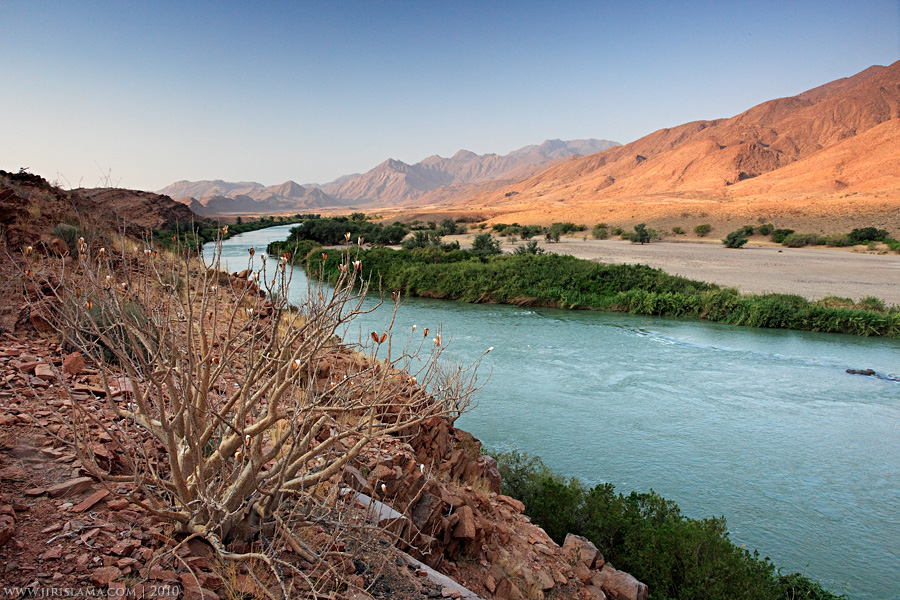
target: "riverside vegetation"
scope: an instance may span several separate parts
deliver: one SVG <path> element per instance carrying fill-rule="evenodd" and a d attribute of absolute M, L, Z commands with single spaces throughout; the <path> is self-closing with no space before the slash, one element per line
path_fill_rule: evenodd
<path fill-rule="evenodd" d="M 600 484 L 589 489 L 576 478 L 566 479 L 548 468 L 539 458 L 513 451 L 495 454 L 502 479 L 501 492 L 524 502 L 527 514 L 560 544 L 569 532 L 585 537 L 595 544 L 607 561 L 632 574 L 649 587 L 651 600 L 664 598 L 683 600 L 702 598 L 708 600 L 835 600 L 846 597 L 833 594 L 814 581 L 798 573 L 783 575 L 767 557 L 761 558 L 757 551 L 750 552 L 730 541 L 725 518 L 690 519 L 682 514 L 677 504 L 652 491 L 644 493 L 617 494 L 612 484 Z"/>
<path fill-rule="evenodd" d="M 869 297 L 856 302 L 846 298 L 832 297 L 811 301 L 797 295 L 781 294 L 748 295 L 729 288 L 672 275 L 644 265 L 609 265 L 557 254 L 529 252 L 527 248 L 507 256 L 486 232 L 476 237 L 472 250 L 462 250 L 457 243 L 442 244 L 439 235 L 423 236 L 419 243 L 405 245 L 408 249 L 396 250 L 380 247 L 364 249 L 360 243 L 355 252 L 364 280 L 378 281 L 383 289 L 414 296 L 481 302 L 629 312 L 633 314 L 701 318 L 726 324 L 875 336 L 900 337 L 900 311 L 896 306 L 888 307 L 878 298 Z M 294 259 L 335 280 L 340 274 L 338 257 L 314 251 L 323 241 L 309 238 L 310 228 L 292 228 L 289 240 L 269 244 L 270 255 L 292 252 Z"/>

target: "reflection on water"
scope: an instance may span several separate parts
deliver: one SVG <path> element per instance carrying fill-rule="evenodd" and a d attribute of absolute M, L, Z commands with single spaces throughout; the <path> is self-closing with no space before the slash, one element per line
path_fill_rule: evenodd
<path fill-rule="evenodd" d="M 401 310 L 394 332 L 410 331 L 412 326 L 443 328 L 444 338 L 453 337 L 447 354 L 469 361 L 492 345 L 481 373 L 492 375 L 480 394 L 478 406 L 457 422 L 493 449 L 519 449 L 539 456 L 553 469 L 591 484 L 610 481 L 621 491 L 652 489 L 677 502 L 689 517 L 726 516 L 734 541 L 758 549 L 786 571 L 798 570 L 853 598 L 880 600 L 900 597 L 900 383 L 846 373 L 846 369 L 872 369 L 881 374 L 900 373 L 900 341 L 723 326 L 700 321 L 409 299 Z M 288 226 L 244 234 L 227 241 L 225 256 L 232 271 L 246 268 L 250 243 L 263 250 L 268 239 L 285 239 Z M 345 335 L 385 329 L 389 311 L 380 310 L 361 318 Z M 294 301 L 300 299 L 306 285 L 303 275 L 295 276 Z"/>

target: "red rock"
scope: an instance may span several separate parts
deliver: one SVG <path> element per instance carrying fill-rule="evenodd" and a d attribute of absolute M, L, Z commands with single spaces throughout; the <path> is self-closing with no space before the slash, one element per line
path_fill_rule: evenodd
<path fill-rule="evenodd" d="M 34 497 L 39 496 L 48 491 L 44 488 L 29 488 L 22 493 L 27 497 Z"/>
<path fill-rule="evenodd" d="M 113 554 L 117 556 L 123 556 L 130 555 L 135 548 L 140 546 L 140 542 L 136 540 L 123 540 L 116 543 L 110 551 Z"/>
<path fill-rule="evenodd" d="M 193 586 L 189 587 L 185 586 L 183 592 L 183 600 L 219 600 L 219 596 L 212 591 L 205 588 Z"/>
<path fill-rule="evenodd" d="M 47 363 L 42 362 L 37 364 L 34 371 L 36 377 L 42 380 L 50 382 L 54 381 L 56 379 L 56 375 L 51 365 Z"/>
<path fill-rule="evenodd" d="M 84 359 L 79 352 L 73 352 L 65 357 L 63 364 L 63 371 L 70 375 L 77 375 L 84 369 L 85 365 Z"/>
<path fill-rule="evenodd" d="M 554 587 L 555 583 L 554 578 L 544 571 L 538 568 L 535 573 L 538 582 L 542 590 L 546 591 Z"/>
<path fill-rule="evenodd" d="M 571 533 L 566 535 L 563 545 L 563 550 L 568 553 L 572 561 L 576 561 L 582 563 L 589 569 L 598 569 L 602 568 L 605 561 L 602 555 L 593 543 L 583 537 Z"/>
<path fill-rule="evenodd" d="M 14 535 L 16 527 L 15 524 L 15 520 L 13 516 L 8 514 L 2 514 L 0 517 L 0 548 Z"/>
<path fill-rule="evenodd" d="M 111 500 L 106 503 L 107 507 L 113 510 L 119 510 L 124 509 L 128 507 L 130 503 L 128 500 L 123 498 L 124 499 L 119 499 Z"/>
<path fill-rule="evenodd" d="M 458 510 L 456 514 L 460 517 L 452 533 L 452 537 L 457 538 L 473 540 L 476 536 L 476 528 L 474 514 L 471 508 L 467 505 L 463 505 Z"/>
<path fill-rule="evenodd" d="M 103 587 L 107 585 L 112 581 L 122 576 L 122 573 L 120 569 L 114 566 L 104 566 L 93 571 L 90 576 L 90 581 L 99 587 Z"/>
<path fill-rule="evenodd" d="M 447 587 L 443 587 L 441 591 L 441 597 L 446 598 L 452 598 L 457 599 L 461 597 L 461 593 L 459 589 Z"/>
<path fill-rule="evenodd" d="M 52 498 L 77 494 L 90 488 L 94 480 L 89 477 L 74 478 L 46 489 Z"/>
<path fill-rule="evenodd" d="M 524 514 L 525 508 L 523 503 L 511 497 L 500 494 L 497 495 L 497 500 L 507 505 L 512 508 L 517 512 Z"/>
<path fill-rule="evenodd" d="M 42 560 L 56 560 L 62 557 L 62 546 L 59 545 L 55 547 L 48 550 L 40 556 Z"/>
<path fill-rule="evenodd" d="M 177 573 L 173 570 L 164 569 L 160 564 L 154 564 L 150 569 L 148 576 L 148 579 L 160 580 L 165 581 L 174 580 L 178 579 Z"/>
<path fill-rule="evenodd" d="M 647 600 L 648 596 L 648 589 L 646 585 L 640 582 L 630 574 L 616 570 L 607 564 L 591 578 L 591 583 L 602 590 L 612 600 Z"/>
<path fill-rule="evenodd" d="M 108 495 L 110 491 L 103 489 L 96 492 L 75 506 L 70 510 L 73 512 L 82 512 L 90 508 Z"/>

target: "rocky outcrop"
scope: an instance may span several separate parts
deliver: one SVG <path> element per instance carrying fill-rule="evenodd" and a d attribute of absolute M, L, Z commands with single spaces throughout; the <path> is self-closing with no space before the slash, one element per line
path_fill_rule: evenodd
<path fill-rule="evenodd" d="M 570 534 L 561 548 L 525 515 L 523 503 L 499 493 L 501 480 L 494 459 L 481 453 L 481 443 L 470 434 L 455 428 L 449 420 L 435 417 L 404 438 L 381 438 L 344 473 L 343 483 L 363 496 L 372 496 L 365 503 L 373 519 L 397 535 L 402 549 L 429 566 L 458 580 L 464 580 L 472 591 L 487 598 L 515 598 L 552 596 L 574 598 L 646 600 L 647 587 L 628 574 L 612 569 L 591 541 Z"/>

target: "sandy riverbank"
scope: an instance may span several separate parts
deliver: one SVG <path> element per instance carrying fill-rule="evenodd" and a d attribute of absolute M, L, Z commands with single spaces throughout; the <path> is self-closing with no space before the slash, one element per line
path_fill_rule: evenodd
<path fill-rule="evenodd" d="M 541 240 L 540 244 L 547 251 L 610 263 L 643 264 L 689 278 L 735 287 L 746 293 L 763 293 L 770 292 L 795 294 L 811 299 L 836 296 L 858 300 L 870 295 L 890 304 L 900 305 L 900 255 L 857 252 L 849 249 L 823 248 L 786 248 L 752 242 L 740 249 L 727 249 L 719 242 L 687 242 L 665 241 L 642 245 L 617 239 L 603 240 L 575 238 L 564 238 L 560 243 L 548 244 Z M 445 241 L 459 240 L 463 247 L 469 246 L 473 234 L 462 236 L 446 236 Z M 509 243 L 503 239 L 503 251 L 510 252 L 522 242 Z"/>

